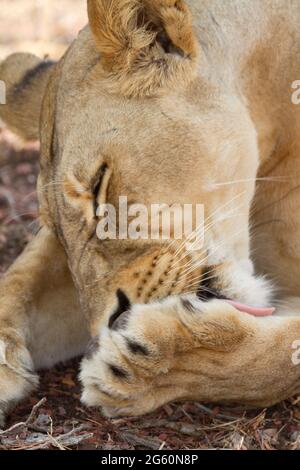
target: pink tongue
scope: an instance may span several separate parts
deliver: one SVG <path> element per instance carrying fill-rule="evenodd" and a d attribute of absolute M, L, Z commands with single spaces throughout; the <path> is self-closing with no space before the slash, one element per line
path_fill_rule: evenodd
<path fill-rule="evenodd" d="M 230 304 L 238 310 L 258 317 L 270 316 L 274 313 L 275 309 L 276 308 L 260 308 L 248 306 L 238 302 L 227 300 L 225 301 Z"/>

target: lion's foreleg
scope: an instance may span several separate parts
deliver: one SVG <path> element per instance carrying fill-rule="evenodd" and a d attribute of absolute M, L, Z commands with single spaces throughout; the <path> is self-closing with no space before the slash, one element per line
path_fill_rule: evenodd
<path fill-rule="evenodd" d="M 38 368 L 51 366 L 55 363 L 75 356 L 81 353 L 85 346 L 88 339 L 87 329 L 81 314 L 76 291 L 71 278 L 64 253 L 57 239 L 48 229 L 44 227 L 2 279 L 0 285 L 0 424 L 8 410 L 17 402 L 26 396 L 39 383 L 35 372 Z"/>

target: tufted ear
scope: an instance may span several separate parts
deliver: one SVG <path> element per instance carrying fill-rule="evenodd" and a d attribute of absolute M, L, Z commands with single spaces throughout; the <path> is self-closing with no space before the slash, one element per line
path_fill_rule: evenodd
<path fill-rule="evenodd" d="M 195 72 L 198 54 L 198 43 L 193 30 L 191 13 L 183 0 L 88 0 L 88 8 L 89 20 L 96 44 L 101 54 L 101 64 L 113 86 L 118 87 L 118 91 L 128 96 L 150 95 L 155 94 L 163 88 L 188 83 L 193 77 Z"/>

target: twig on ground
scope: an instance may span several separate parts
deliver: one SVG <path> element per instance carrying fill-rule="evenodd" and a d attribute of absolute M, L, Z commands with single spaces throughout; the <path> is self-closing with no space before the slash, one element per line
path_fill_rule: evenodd
<path fill-rule="evenodd" d="M 207 407 L 199 403 L 196 403 L 196 405 L 200 410 L 216 419 L 227 420 L 232 421 L 236 421 L 237 419 L 237 417 L 231 415 L 227 415 L 223 413 L 214 413 L 214 411 Z"/>
<path fill-rule="evenodd" d="M 32 423 L 37 414 L 38 409 L 43 405 L 45 404 L 47 400 L 46 398 L 42 398 L 38 403 L 34 405 L 29 416 L 25 422 L 16 423 L 16 424 L 5 430 L 0 430 L 0 436 L 2 436 L 6 434 L 8 434 L 17 429 L 20 427 L 27 427 L 32 426 Z"/>
<path fill-rule="evenodd" d="M 138 436 L 132 433 L 126 432 L 122 433 L 120 433 L 121 438 L 127 442 L 129 444 L 135 446 L 141 446 L 146 448 L 147 449 L 155 450 L 159 450 L 163 442 L 156 438 L 144 437 Z"/>
<path fill-rule="evenodd" d="M 75 428 L 69 432 L 55 437 L 48 433 L 48 435 L 46 436 L 42 434 L 30 435 L 27 439 L 23 439 L 21 444 L 19 439 L 10 439 L 8 438 L 4 440 L 3 444 L 7 447 L 13 450 L 37 450 L 48 449 L 52 446 L 57 448 L 60 450 L 67 450 L 68 447 L 73 447 L 84 441 L 89 439 L 93 437 L 93 433 L 77 434 L 86 429 L 86 426 L 82 425 L 76 428 Z"/>

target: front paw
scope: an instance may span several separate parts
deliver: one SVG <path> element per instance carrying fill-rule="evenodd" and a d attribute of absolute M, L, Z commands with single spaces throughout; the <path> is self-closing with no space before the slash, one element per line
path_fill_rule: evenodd
<path fill-rule="evenodd" d="M 24 348 L 20 346 L 16 348 L 16 341 L 13 341 L 11 337 L 5 335 L 6 341 L 0 339 L 0 428 L 4 427 L 5 419 L 7 415 L 15 405 L 23 399 L 27 397 L 29 393 L 37 387 L 38 383 L 38 377 L 32 371 L 33 368 L 31 359 L 28 351 Z"/>
<path fill-rule="evenodd" d="M 84 388 L 82 396 L 82 401 L 89 406 L 101 406 L 104 414 L 108 416 L 119 416 L 123 415 L 132 416 L 143 414 L 147 411 L 143 403 L 146 394 L 148 395 L 153 387 L 153 379 L 155 368 L 155 360 L 152 352 L 144 342 L 133 340 L 127 329 L 117 332 L 106 328 L 102 333 L 100 337 L 99 346 L 91 357 L 85 357 L 82 362 L 80 378 Z"/>
<path fill-rule="evenodd" d="M 218 374 L 215 367 L 211 362 L 224 356 L 226 352 L 234 352 L 252 332 L 242 322 L 243 315 L 224 302 L 216 301 L 205 303 L 188 299 L 171 298 L 166 301 L 154 304 L 130 306 L 124 313 L 116 316 L 102 331 L 91 355 L 83 359 L 80 377 L 84 388 L 82 399 L 84 403 L 90 406 L 101 406 L 105 414 L 111 416 L 127 415 L 132 416 L 145 414 L 171 401 L 192 398 L 201 398 L 201 390 L 208 378 Z M 223 379 L 223 366 L 219 372 Z M 200 384 L 196 390 L 195 383 Z M 212 382 L 212 392 L 215 387 Z"/>
<path fill-rule="evenodd" d="M 110 321 L 109 326 L 104 328 L 90 355 L 86 356 L 82 362 L 80 377 L 84 388 L 82 399 L 84 403 L 90 406 L 101 406 L 105 414 L 110 416 L 123 415 L 134 416 L 143 414 L 156 408 L 161 404 L 170 400 L 170 392 L 169 387 L 162 387 L 158 394 L 155 380 L 162 375 L 167 375 L 172 366 L 176 347 L 176 337 L 180 336 L 183 342 L 188 335 L 182 323 L 176 318 L 165 311 L 162 315 L 160 303 L 155 306 L 133 306 L 129 312 L 125 312 L 122 318 L 118 317 L 115 321 Z M 166 397 L 161 397 L 165 393 Z"/>

